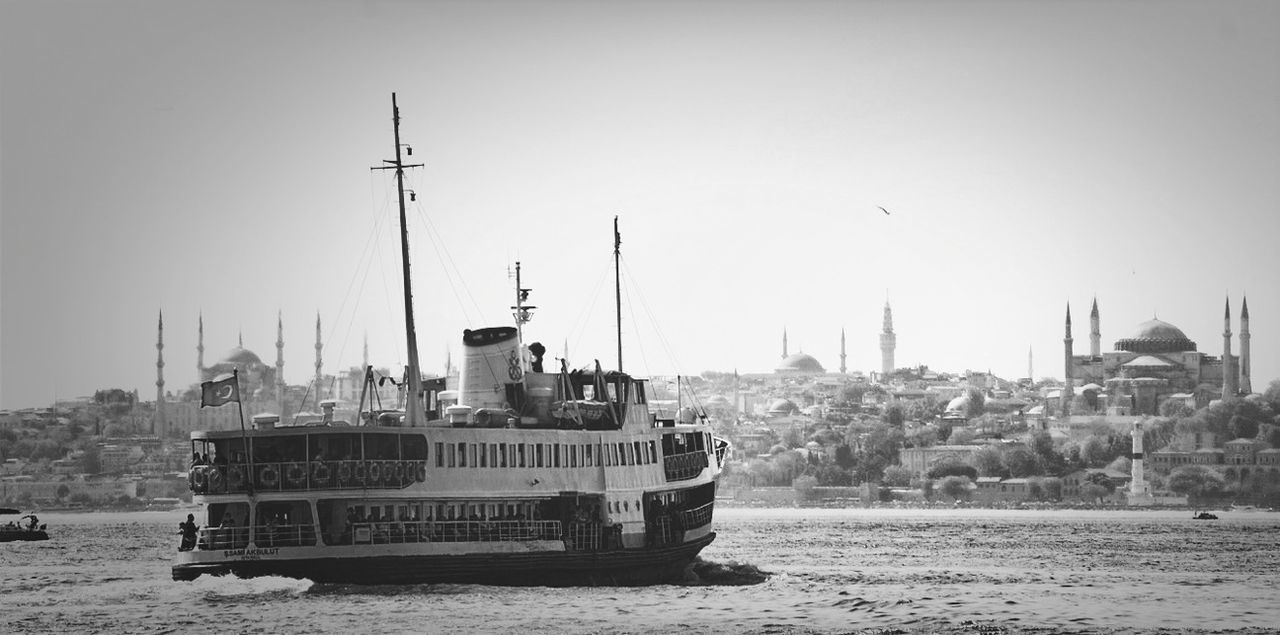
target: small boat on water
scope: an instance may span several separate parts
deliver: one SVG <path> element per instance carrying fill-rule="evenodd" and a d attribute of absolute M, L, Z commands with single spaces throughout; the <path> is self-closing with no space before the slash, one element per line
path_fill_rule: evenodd
<path fill-rule="evenodd" d="M 1214 514 L 1207 511 L 1203 511 L 1193 516 L 1193 519 L 1198 520 L 1218 520 L 1218 516 Z"/>
<path fill-rule="evenodd" d="M 11 521 L 0 525 L 0 542 L 27 541 L 40 541 L 49 539 L 45 524 L 40 524 L 37 517 L 32 513 L 21 517 L 17 522 Z M 19 511 L 3 508 L 0 512 L 7 514 L 17 514 Z M 23 520 L 29 521 L 24 524 Z"/>
<path fill-rule="evenodd" d="M 522 332 L 530 311 L 516 264 L 515 324 L 463 331 L 465 358 L 456 390 L 441 381 L 423 381 L 418 364 L 407 258 L 402 262 L 408 362 L 404 410 L 366 410 L 363 396 L 356 426 L 329 418 L 303 426 L 278 427 L 264 419 L 250 431 L 194 431 L 189 486 L 203 510 L 179 527 L 184 539 L 171 569 L 174 580 L 193 580 L 201 575 L 284 576 L 336 583 L 387 584 L 451 582 L 514 585 L 638 585 L 679 581 L 698 553 L 715 539 L 712 522 L 717 480 L 730 447 L 713 436 L 710 426 L 687 410 L 667 418 L 650 409 L 648 381 L 621 372 L 621 346 L 617 370 L 605 371 L 599 365 L 571 371 L 563 359 L 557 369 L 543 370 L 541 344 L 525 345 Z M 402 259 L 408 252 L 403 176 L 402 162 L 398 107 L 392 95 L 396 158 L 384 167 L 395 170 L 399 201 Z M 238 395 L 234 376 L 203 385 L 216 406 Z M 615 266 L 620 243 L 615 225 Z M 366 368 L 366 387 L 375 378 Z"/>

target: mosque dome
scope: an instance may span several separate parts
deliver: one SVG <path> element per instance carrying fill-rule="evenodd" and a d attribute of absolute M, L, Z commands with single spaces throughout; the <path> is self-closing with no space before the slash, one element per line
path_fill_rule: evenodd
<path fill-rule="evenodd" d="M 714 395 L 706 400 L 705 405 L 710 408 L 728 408 L 732 407 L 732 403 L 725 397 L 721 395 Z"/>
<path fill-rule="evenodd" d="M 1170 353 L 1196 350 L 1196 344 L 1187 338 L 1183 332 L 1178 327 L 1158 319 L 1152 319 L 1139 325 L 1132 336 L 1117 341 L 1115 345 L 1117 350 L 1144 353 Z"/>
<path fill-rule="evenodd" d="M 949 401 L 945 409 L 946 412 L 966 412 L 970 400 L 967 392 L 958 396 Z"/>
<path fill-rule="evenodd" d="M 264 365 L 259 356 L 247 349 L 238 346 L 233 348 L 219 360 L 218 365 L 232 365 L 244 367 L 257 366 Z"/>
<path fill-rule="evenodd" d="M 795 403 L 785 398 L 780 398 L 771 402 L 767 411 L 770 415 L 790 415 L 799 410 Z"/>
<path fill-rule="evenodd" d="M 824 373 L 825 369 L 813 356 L 803 353 L 795 353 L 784 358 L 775 369 L 775 372 L 782 373 Z"/>

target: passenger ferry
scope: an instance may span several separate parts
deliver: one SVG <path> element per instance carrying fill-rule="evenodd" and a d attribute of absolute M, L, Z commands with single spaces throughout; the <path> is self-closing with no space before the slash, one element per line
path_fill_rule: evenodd
<path fill-rule="evenodd" d="M 515 585 L 637 585 L 677 581 L 702 548 L 713 542 L 712 518 L 717 478 L 729 447 L 687 410 L 667 419 L 649 408 L 649 383 L 624 373 L 595 368 L 542 370 L 541 345 L 524 346 L 522 326 L 530 316 L 517 271 L 515 324 L 463 332 L 464 360 L 456 391 L 439 382 L 423 382 L 418 368 L 407 260 L 403 261 L 408 351 L 408 395 L 404 410 L 363 410 L 353 426 L 336 420 L 330 403 L 322 420 L 299 426 L 278 426 L 276 417 L 256 417 L 251 430 L 193 432 L 189 485 L 203 511 L 195 537 L 182 546 L 171 569 L 174 580 L 192 580 L 203 574 L 276 575 L 334 583 L 389 584 L 451 582 Z M 392 95 L 396 158 L 385 167 L 395 170 L 400 207 L 402 257 L 408 253 L 403 181 L 402 163 L 398 108 Z"/>

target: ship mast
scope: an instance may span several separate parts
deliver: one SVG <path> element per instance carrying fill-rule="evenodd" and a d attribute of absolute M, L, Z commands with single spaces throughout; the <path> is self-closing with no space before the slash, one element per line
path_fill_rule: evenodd
<path fill-rule="evenodd" d="M 615 245 L 614 249 L 615 269 L 615 298 L 617 333 L 617 351 L 618 365 L 617 369 L 620 374 L 623 370 L 622 349 L 622 327 L 620 269 L 620 248 L 621 240 L 618 228 L 618 217 L 615 216 L 614 223 Z"/>
<path fill-rule="evenodd" d="M 403 164 L 400 148 L 405 147 L 408 155 L 412 155 L 412 148 L 402 145 L 400 141 L 399 125 L 400 119 L 395 92 L 392 96 L 393 110 L 394 142 L 395 160 L 382 160 L 389 165 L 375 167 L 370 169 L 394 169 L 398 194 L 405 320 L 408 355 L 407 381 L 408 393 L 405 422 L 407 426 L 420 425 L 422 388 L 412 300 L 409 255 L 409 248 L 405 201 L 404 168 L 422 167 L 423 164 Z"/>

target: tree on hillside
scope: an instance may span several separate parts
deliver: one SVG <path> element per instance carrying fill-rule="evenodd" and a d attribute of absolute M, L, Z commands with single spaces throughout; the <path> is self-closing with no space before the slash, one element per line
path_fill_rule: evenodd
<path fill-rule="evenodd" d="M 967 498 L 969 492 L 970 480 L 962 476 L 948 476 L 942 480 L 941 484 L 937 487 L 937 491 L 957 501 Z"/>
<path fill-rule="evenodd" d="M 1003 453 L 999 447 L 994 445 L 986 445 L 972 455 L 969 462 L 977 471 L 979 476 L 1009 478 L 1009 471 L 1005 465 Z"/>
<path fill-rule="evenodd" d="M 1043 474 L 1043 467 L 1037 455 L 1032 449 L 1022 445 L 1010 445 L 1003 448 L 1003 462 L 1011 477 L 1016 478 L 1023 478 Z"/>
<path fill-rule="evenodd" d="M 1222 475 L 1216 471 L 1201 465 L 1189 465 L 1176 468 L 1170 473 L 1167 484 L 1169 490 L 1181 495 L 1185 495 L 1194 500 L 1204 501 L 1220 496 L 1225 489 L 1226 483 Z"/>
<path fill-rule="evenodd" d="M 966 418 L 972 418 L 980 416 L 985 412 L 985 395 L 981 390 L 975 387 L 970 387 L 967 392 L 966 413 Z"/>
<path fill-rule="evenodd" d="M 885 485 L 893 487 L 906 487 L 910 485 L 913 473 L 910 469 L 899 465 L 892 465 L 885 468 L 883 478 L 881 482 Z"/>
<path fill-rule="evenodd" d="M 886 407 L 882 416 L 884 422 L 895 427 L 901 427 L 905 420 L 905 410 L 901 403 L 893 403 Z"/>

